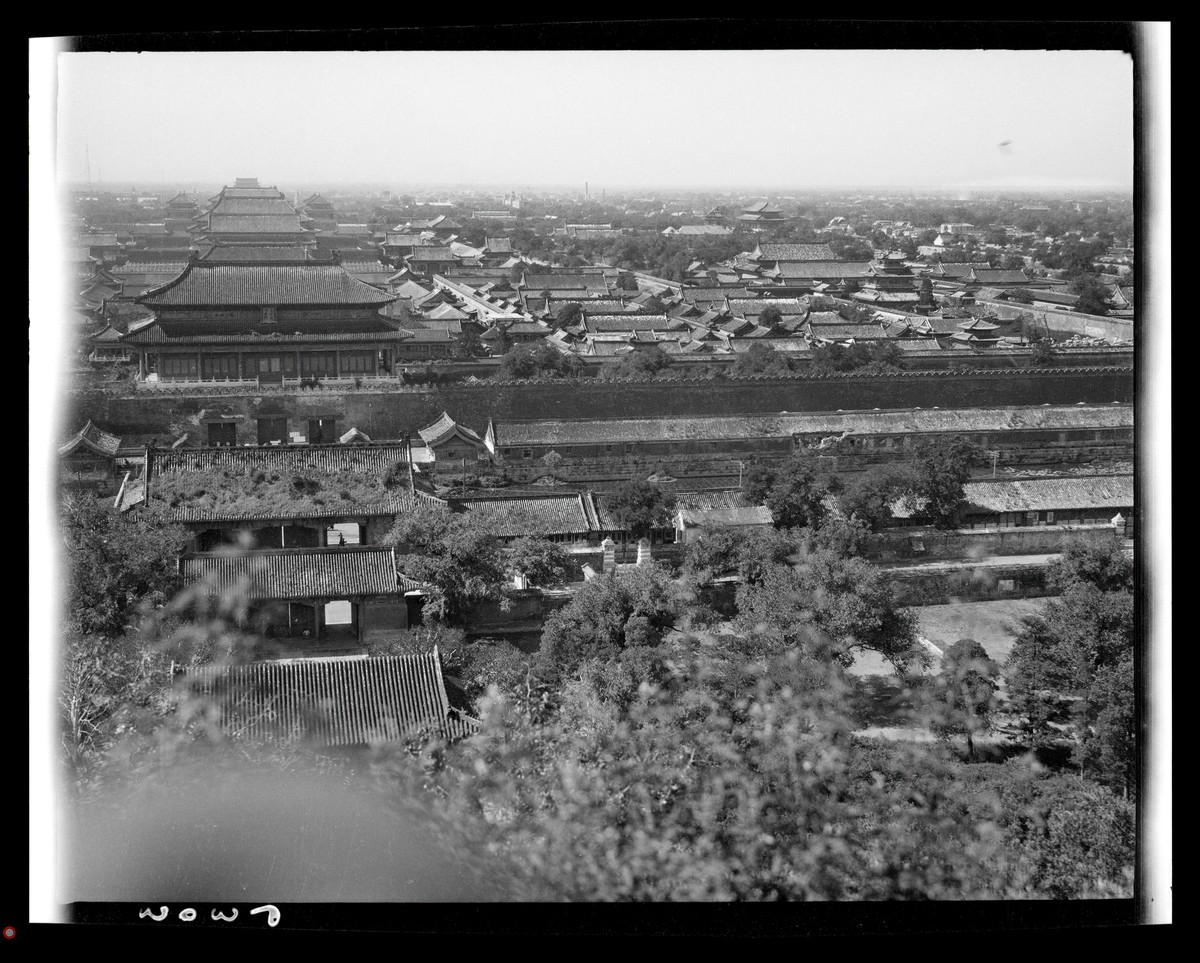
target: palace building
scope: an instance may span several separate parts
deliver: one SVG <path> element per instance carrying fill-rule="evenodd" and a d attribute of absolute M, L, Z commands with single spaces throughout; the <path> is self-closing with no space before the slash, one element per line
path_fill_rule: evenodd
<path fill-rule="evenodd" d="M 378 311 L 396 297 L 355 278 L 340 265 L 310 261 L 246 261 L 195 259 L 176 279 L 143 293 L 136 301 L 154 312 L 154 317 L 133 327 L 120 340 L 137 354 L 140 378 L 153 381 L 256 381 L 263 384 L 320 379 L 390 376 L 394 369 L 396 344 L 412 336 Z"/>
<path fill-rule="evenodd" d="M 233 187 L 227 187 L 210 199 L 210 207 L 197 218 L 192 230 L 196 240 L 202 244 L 302 245 L 309 246 L 315 244 L 315 231 L 310 228 L 311 219 L 297 211 L 286 199 L 285 194 L 273 187 L 260 187 L 256 179 L 239 178 Z"/>

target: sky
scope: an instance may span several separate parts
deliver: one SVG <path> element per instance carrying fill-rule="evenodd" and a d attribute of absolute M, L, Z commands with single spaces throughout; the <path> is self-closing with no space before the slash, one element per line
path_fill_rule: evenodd
<path fill-rule="evenodd" d="M 634 187 L 818 189 L 881 187 L 944 189 L 1129 189 L 1133 181 L 1133 60 L 1117 51 L 917 50 L 544 51 L 59 53 L 57 83 L 57 166 L 59 181 L 87 183 L 89 159 L 92 181 L 218 185 L 246 176 L 286 189 L 360 183 L 394 187 L 463 184 L 519 189 L 589 184 L 593 191 Z"/>

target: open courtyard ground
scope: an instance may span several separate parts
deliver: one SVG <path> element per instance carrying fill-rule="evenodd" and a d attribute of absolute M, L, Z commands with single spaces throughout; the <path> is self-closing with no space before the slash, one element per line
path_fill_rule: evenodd
<path fill-rule="evenodd" d="M 919 622 L 919 635 L 941 650 L 961 639 L 970 638 L 980 643 L 991 658 L 1003 668 L 1025 617 L 1039 614 L 1050 599 L 1043 598 L 979 601 L 915 607 Z M 851 671 L 858 676 L 889 676 L 894 673 L 889 663 L 877 654 L 868 652 L 858 655 Z"/>

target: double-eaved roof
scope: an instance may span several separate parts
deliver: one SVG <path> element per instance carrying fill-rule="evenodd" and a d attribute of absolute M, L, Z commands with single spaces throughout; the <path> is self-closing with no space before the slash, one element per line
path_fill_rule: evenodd
<path fill-rule="evenodd" d="M 142 294 L 138 302 L 154 306 L 177 306 L 342 305 L 377 306 L 395 301 L 395 296 L 357 279 L 340 265 L 315 262 L 293 263 L 252 263 L 228 264 L 217 262 L 195 261 L 175 280 Z"/>
<path fill-rule="evenodd" d="M 303 734 L 327 746 L 365 745 L 433 734 L 451 740 L 467 737 L 479 729 L 479 722 L 450 706 L 443 679 L 439 654 L 436 648 L 429 653 L 373 658 L 324 658 L 250 663 L 238 666 L 208 665 L 187 672 L 185 683 L 193 696 L 215 701 L 218 723 L 225 731 L 252 739 Z"/>

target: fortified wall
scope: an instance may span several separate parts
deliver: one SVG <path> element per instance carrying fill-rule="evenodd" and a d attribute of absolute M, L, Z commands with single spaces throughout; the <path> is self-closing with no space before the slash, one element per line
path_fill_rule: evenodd
<path fill-rule="evenodd" d="M 1133 340 L 1135 327 L 1132 319 L 1108 317 L 1041 308 L 1009 301 L 977 300 L 974 305 L 978 308 L 986 308 L 986 314 L 991 314 L 1005 320 L 1015 319 L 1022 314 L 1027 314 L 1046 324 L 1051 336 L 1057 339 L 1066 339 L 1076 335 L 1106 339 Z"/>
<path fill-rule="evenodd" d="M 220 420 L 237 424 L 237 444 L 257 443 L 256 419 L 285 418 L 299 427 L 318 419 L 333 420 L 339 433 L 356 426 L 374 440 L 393 439 L 431 424 L 445 409 L 457 422 L 482 433 L 489 419 L 580 419 L 714 415 L 918 407 L 992 407 L 1013 405 L 1133 402 L 1134 374 L 1132 367 L 1069 367 L 1065 368 L 908 372 L 884 376 L 849 374 L 776 378 L 595 381 L 591 380 L 497 381 L 427 387 L 394 386 L 341 390 L 227 386 L 90 389 L 70 394 L 65 410 L 69 429 L 89 418 L 112 433 L 139 444 L 156 436 L 160 443 L 169 442 L 175 430 L 195 431 L 201 444 L 204 423 Z"/>
<path fill-rule="evenodd" d="M 874 561 L 885 562 L 908 560 L 915 562 L 1061 553 L 1072 545 L 1099 546 L 1122 543 L 1123 536 L 1118 537 L 1111 525 L 1046 526 L 978 530 L 967 529 L 946 531 L 924 529 L 900 529 L 886 530 L 870 536 L 863 555 Z M 920 553 L 914 551 L 914 542 L 920 542 Z"/>

